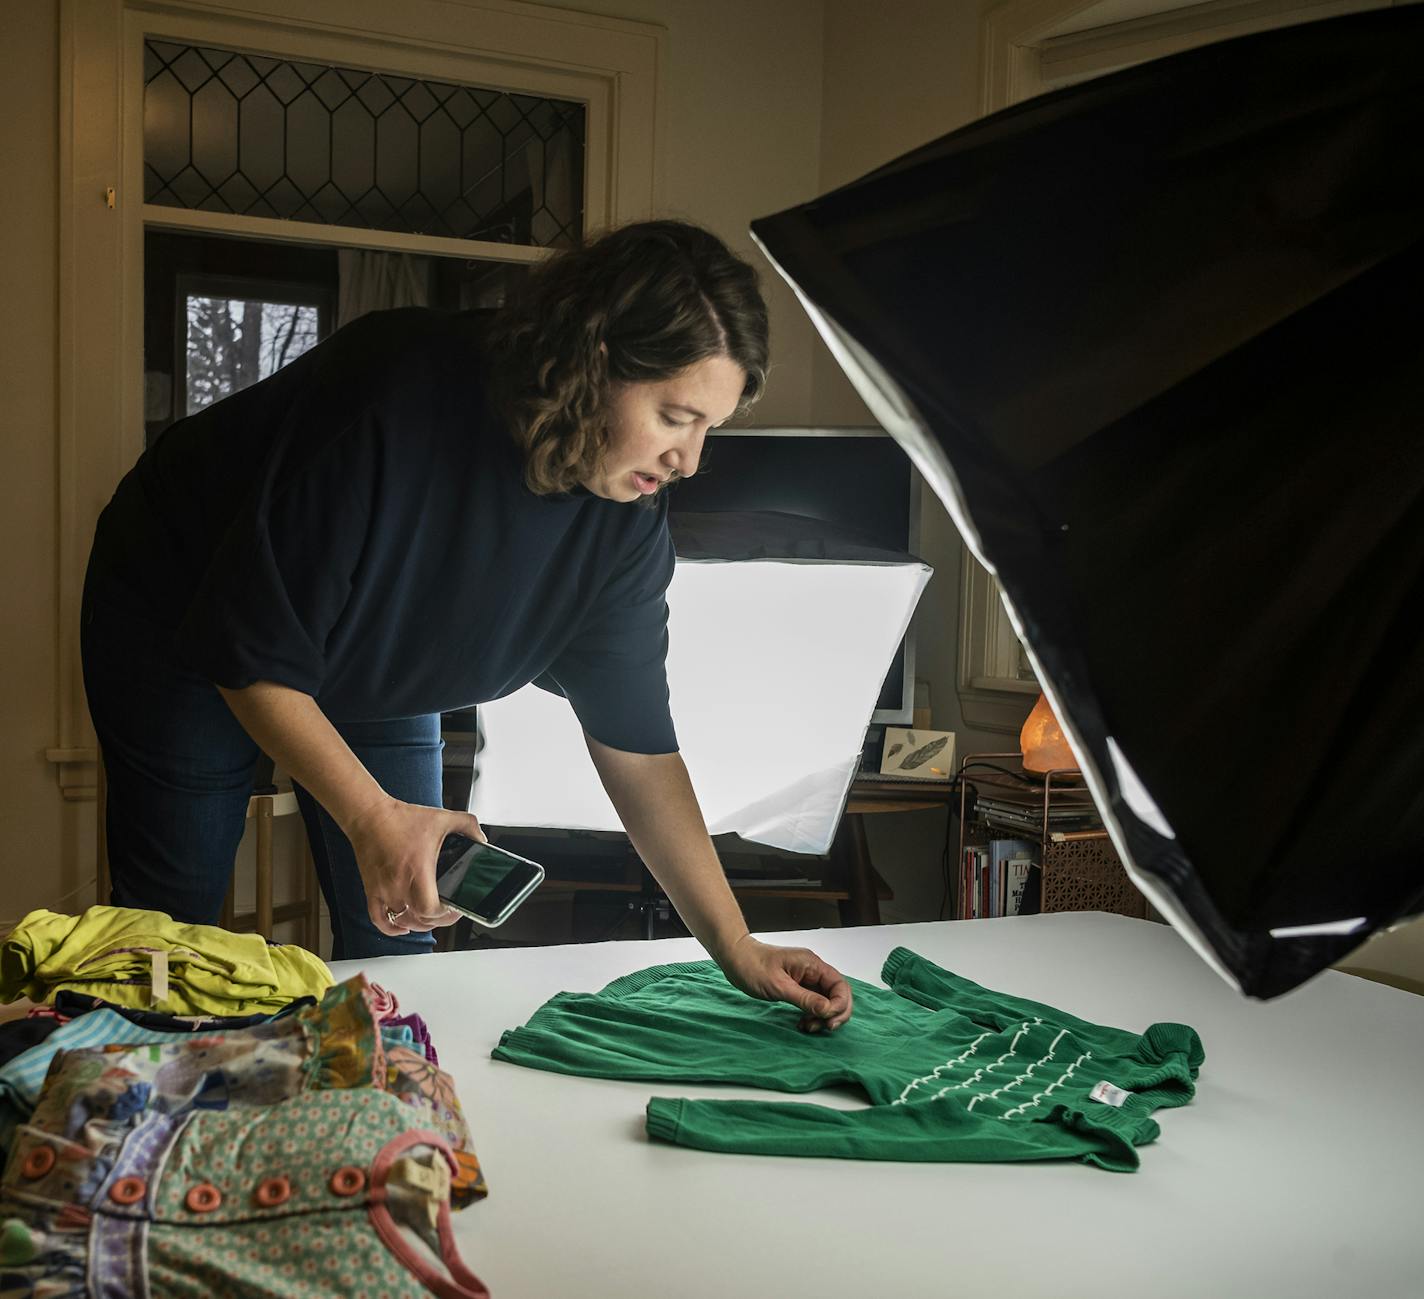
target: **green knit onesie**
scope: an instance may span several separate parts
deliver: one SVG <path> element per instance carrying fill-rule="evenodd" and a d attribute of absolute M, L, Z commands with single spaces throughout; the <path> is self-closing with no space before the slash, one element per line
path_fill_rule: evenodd
<path fill-rule="evenodd" d="M 732 987 L 712 961 L 666 964 L 623 976 L 595 994 L 559 993 L 536 1011 L 526 1026 L 506 1031 L 492 1054 L 498 1060 L 569 1074 L 628 1080 L 742 1084 L 795 1093 L 848 1085 L 862 1091 L 870 1106 L 847 1111 L 810 1103 L 653 1098 L 647 1105 L 646 1131 L 656 1139 L 713 1151 L 915 1161 L 993 1161 L 1075 1159 L 1114 1171 L 1134 1171 L 1140 1162 L 1135 1148 L 1159 1136 L 1154 1109 L 1188 1104 L 1205 1054 L 1195 1030 L 1177 1023 L 1154 1023 L 1141 1035 L 1088 1022 L 1055 1008 L 987 989 L 902 947 L 890 953 L 881 973 L 888 990 L 852 979 L 856 1013 L 836 1034 L 806 1034 L 798 1028 L 801 1013 L 789 1004 L 755 1001 Z"/>

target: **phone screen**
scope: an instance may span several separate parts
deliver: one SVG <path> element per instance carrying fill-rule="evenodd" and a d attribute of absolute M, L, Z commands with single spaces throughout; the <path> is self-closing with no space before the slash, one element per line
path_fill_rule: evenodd
<path fill-rule="evenodd" d="M 497 924 L 543 879 L 543 870 L 538 865 L 496 847 L 455 834 L 446 836 L 437 859 L 436 870 L 437 890 L 442 901 L 487 924 Z"/>

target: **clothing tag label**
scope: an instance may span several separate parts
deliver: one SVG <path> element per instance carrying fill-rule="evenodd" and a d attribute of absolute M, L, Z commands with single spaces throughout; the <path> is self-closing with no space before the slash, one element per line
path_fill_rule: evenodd
<path fill-rule="evenodd" d="M 167 999 L 169 992 L 168 965 L 168 954 L 166 950 L 158 949 L 151 952 L 151 1003 L 156 1007 Z"/>
<path fill-rule="evenodd" d="M 439 1199 L 448 1199 L 450 1187 L 450 1171 L 438 1155 L 433 1163 L 427 1164 L 415 1156 L 405 1156 L 392 1163 L 389 1180 L 412 1188 Z"/>
<path fill-rule="evenodd" d="M 394 1210 L 402 1209 L 407 1215 L 423 1215 L 432 1230 L 438 1230 L 441 1209 L 449 1200 L 451 1180 L 449 1168 L 437 1153 L 432 1164 L 425 1164 L 418 1155 L 404 1155 L 392 1164 L 388 1176 L 389 1202 Z"/>
<path fill-rule="evenodd" d="M 1097 1083 L 1089 1093 L 1089 1099 L 1114 1107 L 1121 1107 L 1132 1093 L 1123 1090 L 1105 1080 Z"/>

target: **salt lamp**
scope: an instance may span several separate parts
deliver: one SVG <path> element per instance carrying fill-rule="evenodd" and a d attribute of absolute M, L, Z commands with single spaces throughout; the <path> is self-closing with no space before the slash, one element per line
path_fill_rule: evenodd
<path fill-rule="evenodd" d="M 1078 764 L 1055 715 L 1044 694 L 1040 692 L 1037 702 L 1024 723 L 1020 736 L 1020 744 L 1025 771 L 1040 774 L 1060 770 L 1078 771 Z"/>

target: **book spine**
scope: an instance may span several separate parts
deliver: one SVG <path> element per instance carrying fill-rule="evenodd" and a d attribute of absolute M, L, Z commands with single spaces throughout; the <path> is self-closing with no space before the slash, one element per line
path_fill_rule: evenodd
<path fill-rule="evenodd" d="M 1015 857 L 1007 864 L 1006 915 L 1022 915 L 1022 903 L 1027 880 L 1033 864 L 1029 857 Z"/>

